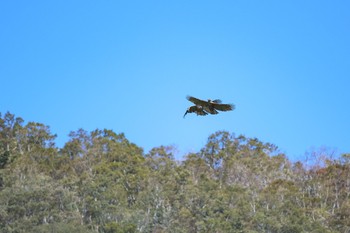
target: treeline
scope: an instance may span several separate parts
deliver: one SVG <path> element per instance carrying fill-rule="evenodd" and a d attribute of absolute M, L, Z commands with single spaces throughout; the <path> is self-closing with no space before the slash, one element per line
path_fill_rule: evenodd
<path fill-rule="evenodd" d="M 174 148 L 163 146 L 153 149 L 147 153 L 126 138 L 124 134 L 118 134 L 110 130 L 97 130 L 90 132 L 80 129 L 70 133 L 68 142 L 61 148 L 55 147 L 55 136 L 45 124 L 31 122 L 24 124 L 24 120 L 8 112 L 0 116 L 0 232 L 102 232 L 106 233 L 139 232 L 214 232 L 283 233 L 312 232 L 317 233 L 350 232 L 350 154 L 345 154 L 336 159 L 325 156 L 315 156 L 319 159 L 310 164 L 303 162 L 292 162 L 272 144 L 222 131 L 210 135 L 206 144 L 199 152 L 187 154 L 182 162 L 174 159 Z"/>

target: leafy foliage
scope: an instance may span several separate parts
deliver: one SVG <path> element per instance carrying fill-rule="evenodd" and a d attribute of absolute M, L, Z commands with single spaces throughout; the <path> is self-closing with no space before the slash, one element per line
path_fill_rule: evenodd
<path fill-rule="evenodd" d="M 175 148 L 162 146 L 153 149 L 145 154 L 142 149 L 127 139 L 124 134 L 118 134 L 110 130 L 97 130 L 90 132 L 81 129 L 71 132 L 69 141 L 61 148 L 57 148 L 54 143 L 55 135 L 51 134 L 49 127 L 40 123 L 30 122 L 24 125 L 24 121 L 7 112 L 4 116 L 0 115 L 0 228 L 2 232 L 163 232 L 267 232 L 271 233 L 296 232 L 350 232 L 350 155 L 345 153 L 339 160 L 322 155 L 322 163 L 309 165 L 300 161 L 293 163 L 272 144 L 262 142 L 255 138 L 238 137 L 225 131 L 219 131 L 209 136 L 207 144 L 197 153 L 187 154 L 182 162 L 174 158 Z"/>

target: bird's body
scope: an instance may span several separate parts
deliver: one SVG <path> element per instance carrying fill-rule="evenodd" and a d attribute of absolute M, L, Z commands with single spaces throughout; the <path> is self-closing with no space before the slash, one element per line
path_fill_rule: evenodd
<path fill-rule="evenodd" d="M 192 106 L 188 108 L 183 117 L 185 117 L 187 113 L 191 113 L 195 112 L 198 116 L 199 115 L 203 116 L 208 114 L 209 113 L 205 112 L 201 106 L 195 106 L 197 105 L 193 106 Z"/>
<path fill-rule="evenodd" d="M 195 104 L 195 105 L 188 108 L 184 116 L 188 113 L 196 112 L 198 116 L 199 115 L 215 114 L 216 114 L 220 113 L 217 111 L 229 111 L 235 109 L 235 106 L 232 104 L 222 104 L 221 100 L 217 99 L 216 100 L 212 100 L 208 99 L 208 101 L 201 100 L 191 96 L 187 96 L 186 98 L 190 101 Z"/>

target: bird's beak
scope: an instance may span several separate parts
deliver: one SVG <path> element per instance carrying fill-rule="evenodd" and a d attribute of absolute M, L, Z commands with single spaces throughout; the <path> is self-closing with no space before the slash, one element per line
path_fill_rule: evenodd
<path fill-rule="evenodd" d="M 187 110 L 184 115 L 183 118 L 185 118 L 185 117 L 188 112 L 188 110 Z"/>

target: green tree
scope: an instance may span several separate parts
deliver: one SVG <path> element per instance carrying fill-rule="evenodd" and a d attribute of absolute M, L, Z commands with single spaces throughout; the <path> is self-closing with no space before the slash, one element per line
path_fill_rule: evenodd
<path fill-rule="evenodd" d="M 209 135 L 207 143 L 200 151 L 188 154 L 180 161 L 175 158 L 176 148 L 169 146 L 158 146 L 144 154 L 143 149 L 127 139 L 124 134 L 105 129 L 97 129 L 90 132 L 80 129 L 69 134 L 69 139 L 63 148 L 56 148 L 55 143 L 56 136 L 50 132 L 49 126 L 34 122 L 25 123 L 22 119 L 7 112 L 3 118 L 0 113 L 0 232 L 158 232 L 246 232 L 253 233 L 262 232 L 271 233 L 296 232 L 337 233 L 349 231 L 350 185 L 350 156 L 345 154 L 338 158 L 323 150 L 308 153 L 308 161 L 292 163 L 275 145 L 241 135 L 237 136 L 226 131 L 219 131 Z"/>

